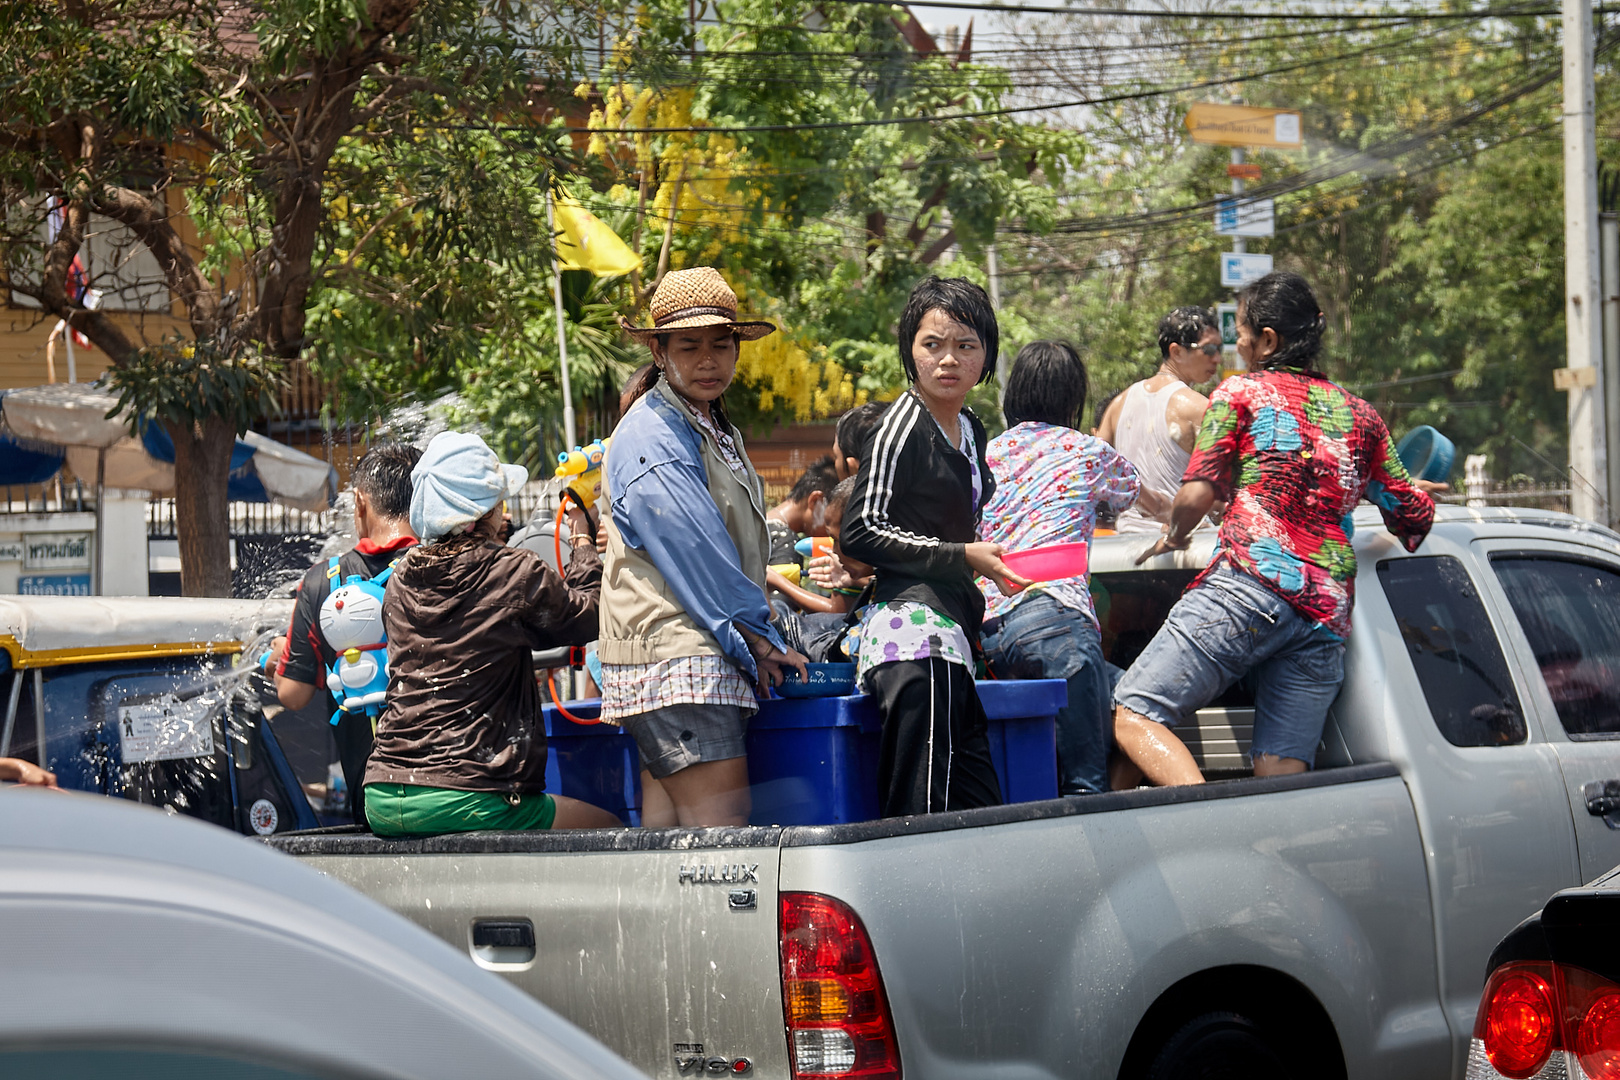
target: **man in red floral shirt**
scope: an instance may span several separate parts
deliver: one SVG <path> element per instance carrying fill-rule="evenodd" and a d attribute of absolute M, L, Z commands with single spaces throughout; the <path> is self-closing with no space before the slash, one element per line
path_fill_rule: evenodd
<path fill-rule="evenodd" d="M 1191 753 L 1170 730 L 1251 670 L 1256 673 L 1253 764 L 1256 776 L 1301 772 L 1308 768 L 1343 676 L 1344 641 L 1350 631 L 1356 560 L 1350 541 L 1352 511 L 1364 497 L 1378 507 L 1389 529 L 1409 551 L 1416 550 L 1432 526 L 1435 505 L 1411 480 L 1396 454 L 1385 424 L 1370 405 L 1327 380 L 1317 368 L 1325 322 L 1309 285 L 1297 274 L 1278 271 L 1250 285 L 1239 295 L 1239 351 L 1251 372 L 1225 380 L 1213 395 L 1172 512 L 1169 531 L 1139 559 L 1186 547 L 1193 529 L 1218 499 L 1228 503 L 1216 557 L 1173 608 L 1165 623 L 1115 689 L 1115 740 L 1126 761 L 1117 762 L 1114 787 L 1131 784 L 1143 773 L 1154 784 L 1196 784 L 1203 780 Z"/>

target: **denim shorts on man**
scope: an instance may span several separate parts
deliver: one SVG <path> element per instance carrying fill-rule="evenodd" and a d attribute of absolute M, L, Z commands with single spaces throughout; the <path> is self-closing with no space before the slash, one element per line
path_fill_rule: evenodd
<path fill-rule="evenodd" d="M 1059 771 L 1059 793 L 1064 796 L 1108 791 L 1107 764 L 1112 742 L 1111 676 L 1103 657 L 1098 626 L 1087 612 L 1064 604 L 1042 591 L 1035 591 L 999 618 L 986 623 L 981 645 L 995 677 L 1009 679 L 1062 679 L 1067 682 L 1068 700 L 1056 717 L 1056 748 Z"/>
<path fill-rule="evenodd" d="M 1344 642 L 1299 615 L 1285 599 L 1248 574 L 1223 565 L 1177 601 L 1160 630 L 1116 686 L 1114 703 L 1171 728 L 1216 698 L 1235 681 L 1252 671 L 1255 688 L 1253 755 L 1268 754 L 1313 763 L 1327 715 L 1343 680 Z"/>

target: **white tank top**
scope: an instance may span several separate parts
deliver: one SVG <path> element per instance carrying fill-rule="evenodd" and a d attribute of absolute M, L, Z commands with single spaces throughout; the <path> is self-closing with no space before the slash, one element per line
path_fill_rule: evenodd
<path fill-rule="evenodd" d="M 1115 436 L 1116 449 L 1135 467 L 1143 488 L 1152 490 L 1169 501 L 1174 499 L 1191 456 L 1169 433 L 1166 417 L 1171 397 L 1186 384 L 1177 379 L 1156 391 L 1146 391 L 1146 381 L 1133 384 L 1126 392 Z M 1159 520 L 1142 513 L 1139 502 L 1119 515 L 1115 530 L 1122 533 L 1159 532 L 1168 521 L 1168 513 Z"/>

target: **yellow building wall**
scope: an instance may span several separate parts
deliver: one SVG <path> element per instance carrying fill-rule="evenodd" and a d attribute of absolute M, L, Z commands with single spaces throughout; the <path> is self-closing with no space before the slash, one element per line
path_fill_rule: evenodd
<path fill-rule="evenodd" d="M 42 385 L 50 381 L 47 362 L 47 340 L 58 320 L 35 309 L 9 306 L 0 309 L 0 390 Z M 149 313 L 107 313 L 137 343 L 154 343 L 176 333 L 190 333 L 184 320 L 169 315 Z M 94 382 L 108 367 L 107 355 L 99 349 L 74 348 L 79 382 Z M 68 382 L 65 349 L 59 340 L 55 348 L 55 382 Z"/>

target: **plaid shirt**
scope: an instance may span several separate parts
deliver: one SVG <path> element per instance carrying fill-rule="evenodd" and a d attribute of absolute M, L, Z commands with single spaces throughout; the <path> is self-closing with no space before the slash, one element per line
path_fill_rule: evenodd
<path fill-rule="evenodd" d="M 716 655 L 695 655 L 646 664 L 603 664 L 601 720 L 621 724 L 625 718 L 678 704 L 740 706 L 748 716 L 758 710 L 758 700 L 751 684 L 725 657 Z"/>

